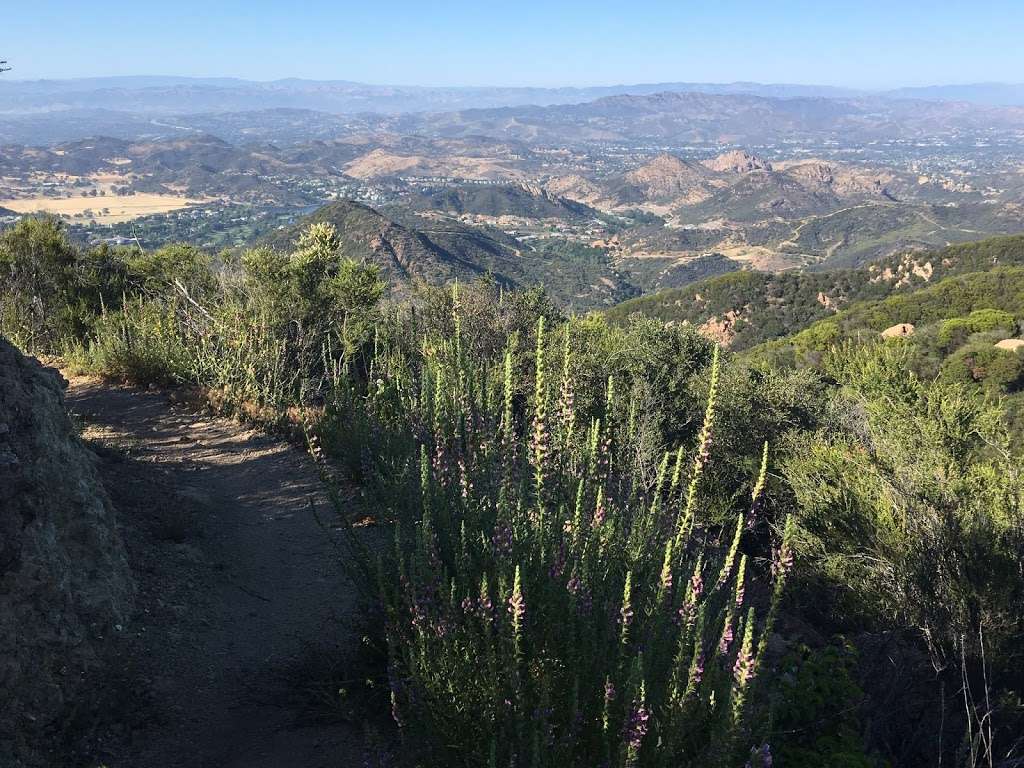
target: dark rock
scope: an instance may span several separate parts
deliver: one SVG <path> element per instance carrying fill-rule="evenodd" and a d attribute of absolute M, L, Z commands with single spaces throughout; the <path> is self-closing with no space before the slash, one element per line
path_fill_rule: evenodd
<path fill-rule="evenodd" d="M 57 372 L 24 355 L 0 337 L 0 422 L 5 428 L 0 449 L 0 693 L 0 766 L 54 766 L 54 734 L 61 734 L 69 712 L 79 709 L 89 680 L 104 656 L 104 638 L 116 635 L 115 625 L 127 625 L 135 590 L 112 509 L 95 470 L 91 454 L 80 441 L 65 410 L 63 391 L 67 384 Z"/>

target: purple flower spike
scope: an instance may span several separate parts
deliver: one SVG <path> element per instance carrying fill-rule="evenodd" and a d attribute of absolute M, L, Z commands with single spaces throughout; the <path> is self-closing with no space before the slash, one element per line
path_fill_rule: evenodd
<path fill-rule="evenodd" d="M 646 736 L 648 730 L 650 714 L 642 700 L 634 703 L 625 729 L 625 740 L 629 749 L 633 751 L 638 750 L 644 737 Z"/>
<path fill-rule="evenodd" d="M 726 625 L 721 638 L 719 648 L 720 652 L 724 655 L 728 653 L 731 643 L 734 638 L 734 631 L 731 622 Z"/>
<path fill-rule="evenodd" d="M 702 650 L 698 655 L 697 661 L 694 667 L 693 674 L 693 685 L 699 685 L 703 678 L 705 666 L 705 658 L 704 653 Z"/>

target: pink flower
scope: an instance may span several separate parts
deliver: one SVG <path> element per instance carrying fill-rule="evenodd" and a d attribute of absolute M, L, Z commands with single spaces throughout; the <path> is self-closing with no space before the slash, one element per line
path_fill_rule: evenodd
<path fill-rule="evenodd" d="M 734 638 L 734 633 L 731 620 L 726 626 L 721 637 L 719 647 L 720 652 L 724 655 L 728 653 L 731 643 Z"/>

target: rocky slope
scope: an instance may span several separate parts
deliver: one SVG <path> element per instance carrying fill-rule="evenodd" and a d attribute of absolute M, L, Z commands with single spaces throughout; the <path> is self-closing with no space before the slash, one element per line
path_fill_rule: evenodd
<path fill-rule="evenodd" d="M 105 641 L 125 629 L 133 597 L 133 583 L 110 503 L 101 486 L 90 453 L 79 440 L 64 408 L 63 381 L 58 373 L 25 356 L 0 337 L 0 692 L 0 766 L 50 766 L 60 764 L 53 752 L 61 747 L 67 726 L 89 705 L 89 678 L 101 665 Z"/>
<path fill-rule="evenodd" d="M 772 165 L 761 158 L 742 150 L 732 150 L 702 162 L 704 166 L 718 173 L 745 173 L 755 170 L 772 170 Z"/>

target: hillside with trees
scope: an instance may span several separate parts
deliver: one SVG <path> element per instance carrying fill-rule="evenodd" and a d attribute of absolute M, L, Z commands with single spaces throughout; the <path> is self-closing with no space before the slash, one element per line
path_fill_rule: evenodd
<path fill-rule="evenodd" d="M 735 272 L 679 288 L 631 299 L 607 311 L 607 318 L 618 323 L 636 313 L 666 322 L 696 325 L 728 323 L 722 339 L 733 349 L 742 350 L 770 340 L 793 334 L 858 302 L 882 300 L 892 295 L 910 293 L 948 277 L 982 271 L 1001 266 L 1024 266 L 1024 236 L 1007 236 L 930 251 L 902 253 L 853 269 L 770 273 L 751 271 Z"/>

